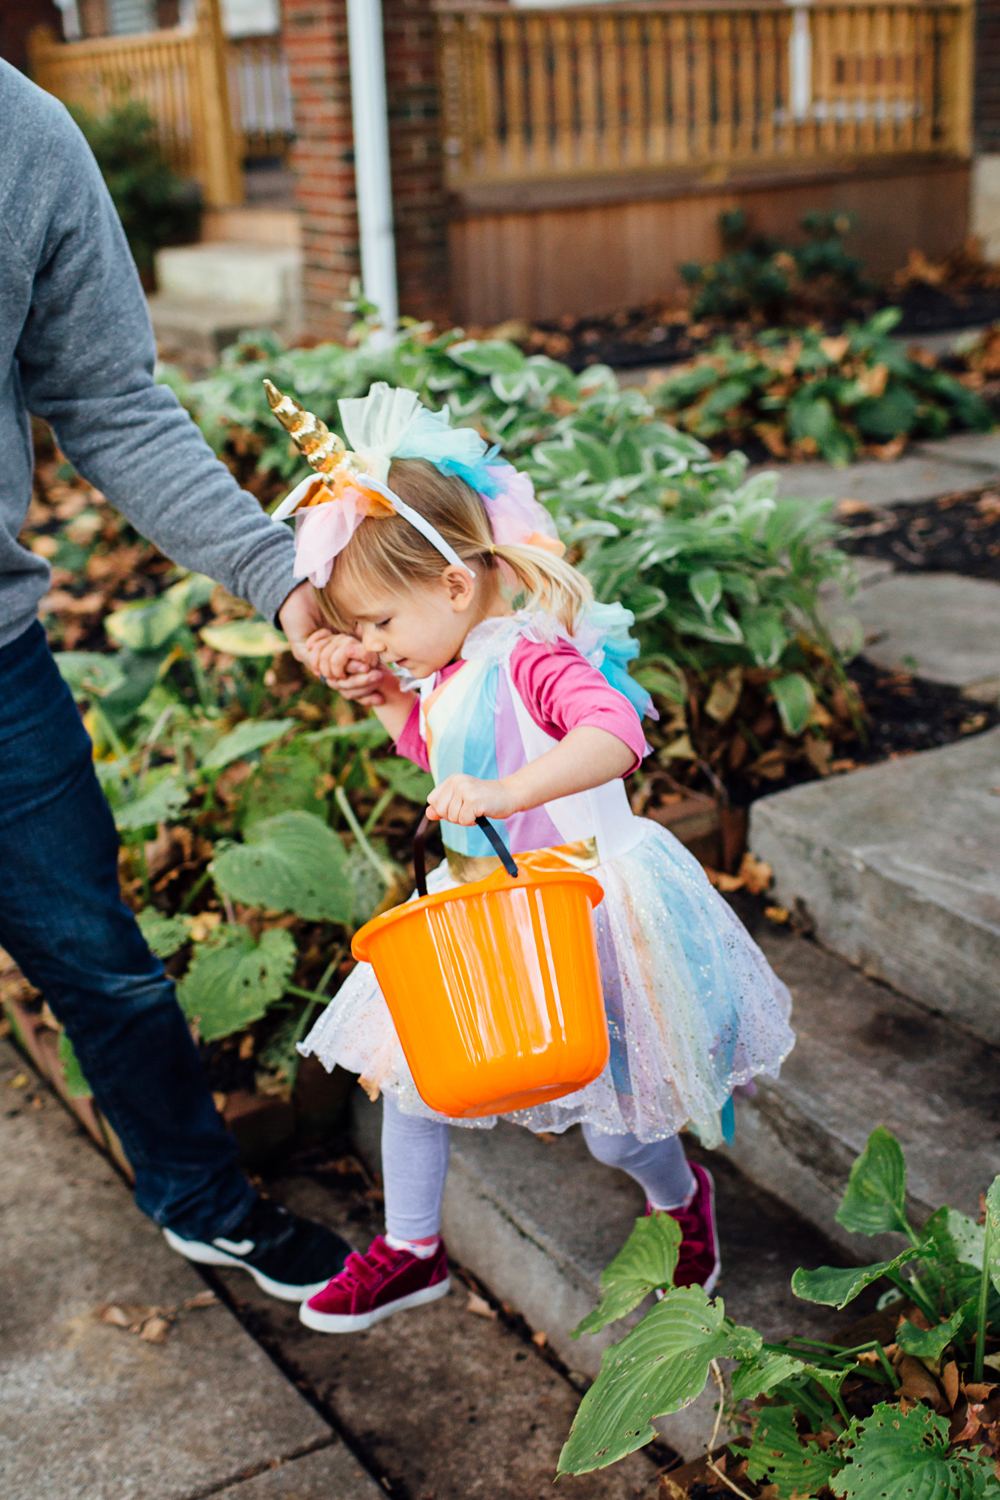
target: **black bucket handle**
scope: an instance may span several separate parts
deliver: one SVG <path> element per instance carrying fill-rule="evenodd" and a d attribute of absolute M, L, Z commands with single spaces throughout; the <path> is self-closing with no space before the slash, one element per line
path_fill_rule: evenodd
<path fill-rule="evenodd" d="M 431 821 L 425 812 L 414 835 L 413 854 L 415 881 L 418 894 L 422 898 L 428 894 L 426 879 L 425 848 L 425 839 Z M 518 868 L 515 861 L 501 836 L 486 817 L 481 816 L 476 819 L 477 826 L 481 829 L 494 849 L 504 868 L 512 878 L 517 878 Z"/>

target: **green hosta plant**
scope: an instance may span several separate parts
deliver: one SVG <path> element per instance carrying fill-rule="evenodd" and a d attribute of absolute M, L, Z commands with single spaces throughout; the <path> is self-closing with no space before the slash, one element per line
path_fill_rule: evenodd
<path fill-rule="evenodd" d="M 657 408 L 683 429 L 708 442 L 742 443 L 755 436 L 779 457 L 820 457 L 838 465 L 848 463 L 865 446 L 901 445 L 914 437 L 939 437 L 953 427 L 986 430 L 994 425 L 992 413 L 982 398 L 950 374 L 911 358 L 890 335 L 902 313 L 891 307 L 876 314 L 863 325 L 848 325 L 842 336 L 828 337 L 819 329 L 765 331 L 739 346 L 724 337 L 691 363 L 669 374 L 653 396 Z"/>
<path fill-rule="evenodd" d="M 591 1334 L 629 1313 L 654 1290 L 662 1298 L 624 1338 L 605 1352 L 599 1376 L 583 1399 L 560 1459 L 560 1473 L 582 1473 L 608 1465 L 651 1440 L 653 1419 L 677 1410 L 699 1397 L 712 1373 L 721 1387 L 720 1358 L 737 1362 L 729 1384 L 732 1421 L 746 1417 L 741 1404 L 752 1401 L 750 1446 L 734 1450 L 751 1482 L 774 1486 L 778 1500 L 800 1500 L 829 1491 L 848 1500 L 928 1500 L 1000 1496 L 1000 1385 L 988 1379 L 1000 1365 L 1000 1322 L 1000 1177 L 987 1193 L 984 1226 L 951 1208 L 940 1208 L 918 1232 L 906 1214 L 906 1164 L 896 1138 L 880 1126 L 854 1164 L 837 1219 L 846 1229 L 869 1235 L 897 1232 L 908 1242 L 896 1256 L 865 1267 L 800 1269 L 792 1280 L 794 1294 L 815 1303 L 843 1309 L 875 1281 L 891 1283 L 881 1303 L 898 1309 L 895 1340 L 886 1347 L 870 1339 L 849 1347 L 797 1338 L 774 1344 L 728 1318 L 721 1298 L 709 1299 L 701 1288 L 674 1288 L 680 1229 L 663 1215 L 639 1220 L 625 1247 L 603 1273 L 601 1305 L 580 1324 L 573 1336 Z"/>

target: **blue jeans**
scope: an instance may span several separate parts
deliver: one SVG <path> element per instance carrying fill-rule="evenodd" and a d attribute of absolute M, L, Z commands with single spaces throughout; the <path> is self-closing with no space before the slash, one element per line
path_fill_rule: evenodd
<path fill-rule="evenodd" d="M 98 1104 L 120 1138 L 136 1176 L 136 1202 L 145 1213 L 187 1238 L 211 1238 L 231 1230 L 254 1201 L 255 1192 L 236 1164 L 237 1146 L 218 1114 L 188 1028 L 161 962 L 152 955 L 118 889 L 118 833 L 93 769 L 91 744 L 71 694 L 59 675 L 39 623 L 0 650 L 0 941 L 64 1025 Z"/>

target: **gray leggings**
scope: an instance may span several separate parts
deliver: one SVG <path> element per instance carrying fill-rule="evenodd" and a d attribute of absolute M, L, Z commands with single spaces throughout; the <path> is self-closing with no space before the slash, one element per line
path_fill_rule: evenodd
<path fill-rule="evenodd" d="M 387 1232 L 397 1239 L 414 1241 L 434 1236 L 440 1230 L 442 1200 L 450 1150 L 450 1127 L 439 1121 L 402 1113 L 389 1096 L 383 1096 L 382 1159 Z M 633 1134 L 604 1135 L 585 1123 L 582 1130 L 590 1153 L 602 1163 L 625 1170 L 643 1188 L 648 1199 L 660 1209 L 681 1205 L 695 1184 L 677 1136 L 644 1145 Z"/>

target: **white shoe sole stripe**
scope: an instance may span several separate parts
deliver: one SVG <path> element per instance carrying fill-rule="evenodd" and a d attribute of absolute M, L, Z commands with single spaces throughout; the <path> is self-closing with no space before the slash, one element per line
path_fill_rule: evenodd
<path fill-rule="evenodd" d="M 354 1315 L 341 1315 L 325 1314 L 311 1308 L 305 1300 L 300 1310 L 300 1321 L 306 1326 L 314 1330 L 327 1333 L 347 1333 L 364 1330 L 394 1313 L 427 1304 L 446 1295 L 450 1289 L 450 1278 L 446 1277 L 442 1282 L 406 1296 L 366 1313 Z"/>
<path fill-rule="evenodd" d="M 278 1299 L 293 1302 L 302 1302 L 325 1288 L 329 1279 L 304 1285 L 294 1285 L 275 1281 L 253 1266 L 235 1256 L 223 1252 L 213 1245 L 184 1239 L 168 1228 L 164 1228 L 163 1233 L 169 1245 L 188 1260 L 199 1264 L 234 1267 L 248 1271 L 263 1291 Z"/>

